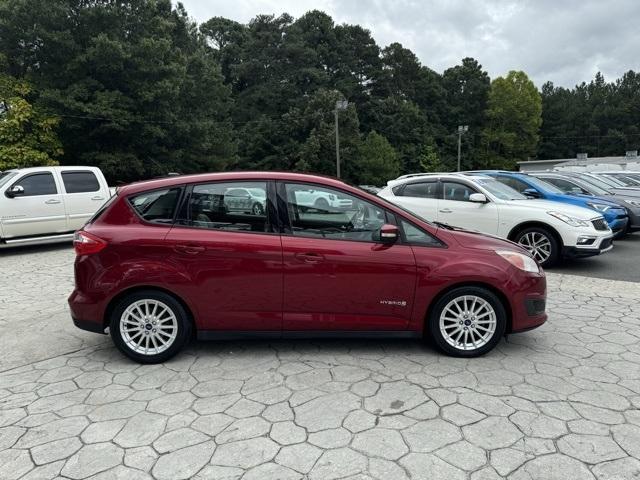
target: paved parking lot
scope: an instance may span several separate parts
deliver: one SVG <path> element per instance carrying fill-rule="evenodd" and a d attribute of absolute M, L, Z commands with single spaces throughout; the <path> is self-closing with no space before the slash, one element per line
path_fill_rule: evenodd
<path fill-rule="evenodd" d="M 634 282 L 640 282 L 640 232 L 615 240 L 613 250 L 599 256 L 576 260 L 566 261 L 549 271 L 552 272 L 584 276 L 617 280 L 622 280 Z"/>
<path fill-rule="evenodd" d="M 343 479 L 500 479 L 624 480 L 640 478 L 640 290 L 639 284 L 549 274 L 549 322 L 539 330 L 512 336 L 485 358 L 462 360 L 445 357 L 415 341 L 296 341 L 224 343 L 198 343 L 164 366 L 140 366 L 125 359 L 112 347 L 108 338 L 76 330 L 70 322 L 65 300 L 72 287 L 72 250 L 67 247 L 49 247 L 15 252 L 0 252 L 0 479 L 92 478 L 97 479 Z"/>

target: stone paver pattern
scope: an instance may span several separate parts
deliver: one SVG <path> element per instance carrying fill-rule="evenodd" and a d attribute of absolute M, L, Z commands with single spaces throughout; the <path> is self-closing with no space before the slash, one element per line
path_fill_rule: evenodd
<path fill-rule="evenodd" d="M 540 329 L 510 337 L 485 357 L 467 360 L 445 357 L 426 344 L 410 341 L 305 341 L 195 342 L 182 354 L 164 365 L 142 366 L 128 360 L 112 347 L 109 337 L 78 331 L 71 323 L 65 301 L 72 288 L 73 252 L 64 246 L 0 254 L 0 480 L 27 479 L 259 479 L 351 479 L 590 480 L 640 480 L 640 284 L 549 274 L 549 322 Z"/>

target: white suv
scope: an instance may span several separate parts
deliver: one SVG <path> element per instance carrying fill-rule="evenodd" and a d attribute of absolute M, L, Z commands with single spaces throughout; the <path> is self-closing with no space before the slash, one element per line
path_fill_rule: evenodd
<path fill-rule="evenodd" d="M 494 235 L 512 240 L 527 248 L 538 262 L 544 267 L 552 265 L 561 257 L 583 257 L 597 255 L 612 248 L 613 234 L 603 217 L 586 208 L 538 199 L 529 199 L 511 188 L 488 176 L 461 174 L 425 174 L 405 176 L 391 182 L 377 194 L 415 213 L 428 220 Z"/>

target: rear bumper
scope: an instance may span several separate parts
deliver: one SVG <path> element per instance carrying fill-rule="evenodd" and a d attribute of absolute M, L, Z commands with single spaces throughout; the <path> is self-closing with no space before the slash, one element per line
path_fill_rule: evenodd
<path fill-rule="evenodd" d="M 91 299 L 77 289 L 73 291 L 68 299 L 68 303 L 71 311 L 71 315 L 74 325 L 81 329 L 97 333 L 104 333 L 105 327 L 103 316 L 103 309 L 102 302 Z"/>

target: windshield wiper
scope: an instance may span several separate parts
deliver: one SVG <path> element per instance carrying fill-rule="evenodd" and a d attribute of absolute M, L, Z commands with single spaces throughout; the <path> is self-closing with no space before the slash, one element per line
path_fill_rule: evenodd
<path fill-rule="evenodd" d="M 437 226 L 448 230 L 453 230 L 456 229 L 452 226 L 446 223 L 435 221 L 432 222 L 432 223 Z"/>

